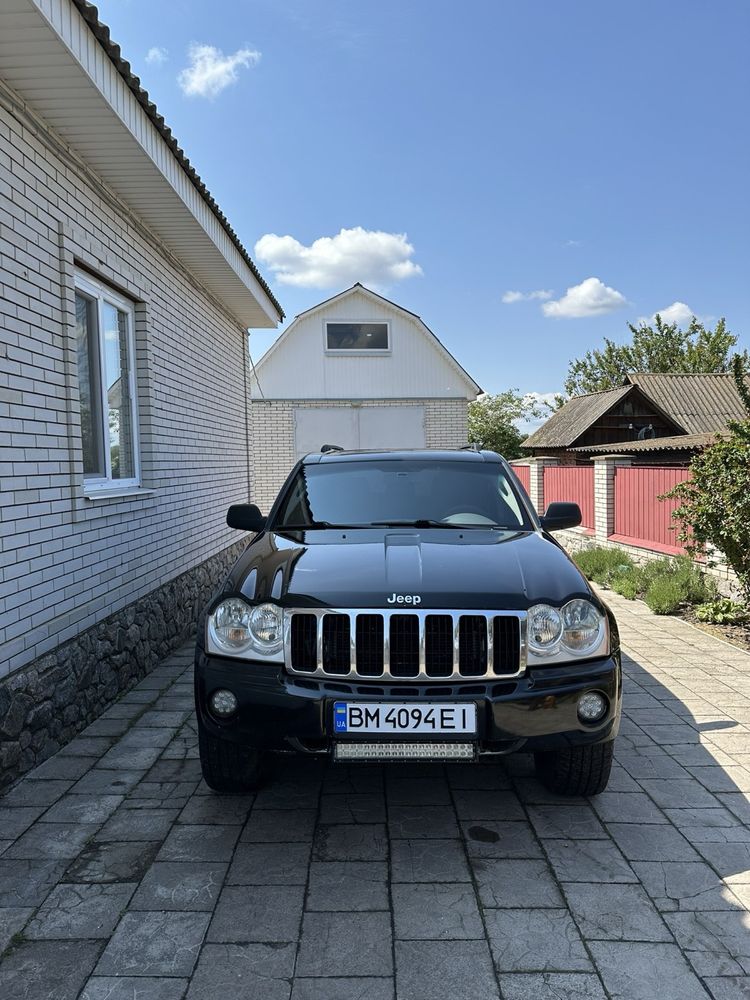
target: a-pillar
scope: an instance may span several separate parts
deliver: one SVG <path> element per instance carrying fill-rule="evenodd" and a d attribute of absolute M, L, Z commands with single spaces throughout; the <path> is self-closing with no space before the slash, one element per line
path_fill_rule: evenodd
<path fill-rule="evenodd" d="M 615 471 L 617 467 L 623 467 L 632 465 L 631 457 L 614 454 L 595 458 L 594 463 L 594 503 L 595 507 L 594 518 L 595 537 L 597 541 L 606 541 L 614 532 L 615 494 Z"/>

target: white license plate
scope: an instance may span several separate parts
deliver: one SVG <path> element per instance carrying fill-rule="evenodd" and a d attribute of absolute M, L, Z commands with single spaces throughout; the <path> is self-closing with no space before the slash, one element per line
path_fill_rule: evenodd
<path fill-rule="evenodd" d="M 472 703 L 442 703 L 437 705 L 429 703 L 387 703 L 369 702 L 357 703 L 335 702 L 333 709 L 334 731 L 335 735 L 412 733 L 443 735 L 476 733 L 476 705 Z"/>

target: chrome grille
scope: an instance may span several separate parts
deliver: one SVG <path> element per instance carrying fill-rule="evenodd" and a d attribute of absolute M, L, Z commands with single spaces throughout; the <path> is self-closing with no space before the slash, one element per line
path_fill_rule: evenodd
<path fill-rule="evenodd" d="M 480 679 L 519 676 L 526 667 L 526 614 L 521 612 L 441 611 L 380 612 L 330 609 L 306 609 L 285 611 L 285 664 L 289 673 L 307 676 L 415 681 L 469 678 Z"/>

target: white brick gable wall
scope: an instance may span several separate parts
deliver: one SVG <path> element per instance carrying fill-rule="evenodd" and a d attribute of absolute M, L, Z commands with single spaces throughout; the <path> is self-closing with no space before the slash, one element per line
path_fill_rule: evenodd
<path fill-rule="evenodd" d="M 248 452 L 248 378 L 245 334 L 157 239 L 10 91 L 0 88 L 0 678 L 230 545 L 239 536 L 224 525 L 227 505 L 248 498 L 250 474 Z M 93 500 L 84 498 L 74 332 L 73 265 L 86 267 L 135 301 L 142 491 L 128 497 Z"/>

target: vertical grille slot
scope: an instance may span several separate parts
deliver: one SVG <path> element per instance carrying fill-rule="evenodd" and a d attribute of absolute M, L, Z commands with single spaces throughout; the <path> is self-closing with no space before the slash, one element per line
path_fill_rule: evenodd
<path fill-rule="evenodd" d="M 449 677 L 453 671 L 453 618 L 449 615 L 427 615 L 425 621 L 425 669 L 428 676 L 437 677 Z"/>
<path fill-rule="evenodd" d="M 459 673 L 463 676 L 480 676 L 485 674 L 487 670 L 488 641 L 487 636 L 487 620 L 484 616 L 476 615 L 461 615 L 459 622 Z"/>
<path fill-rule="evenodd" d="M 350 667 L 350 621 L 348 615 L 328 614 L 323 617 L 322 652 L 322 661 L 323 669 L 328 673 L 341 675 L 349 673 Z"/>
<path fill-rule="evenodd" d="M 390 623 L 390 671 L 393 677 L 410 677 L 417 676 L 419 672 L 419 644 L 420 638 L 419 617 L 415 615 L 406 615 L 396 614 L 391 616 Z"/>
<path fill-rule="evenodd" d="M 292 616 L 291 627 L 291 661 L 293 669 L 301 671 L 314 672 L 317 668 L 317 619 L 315 615 L 299 613 Z"/>
<path fill-rule="evenodd" d="M 517 673 L 519 667 L 520 645 L 520 624 L 517 616 L 498 616 L 494 618 L 493 629 L 494 657 L 494 673 L 500 675 Z"/>
<path fill-rule="evenodd" d="M 368 677 L 374 677 L 381 676 L 384 671 L 384 624 L 382 615 L 376 614 L 359 614 L 356 621 L 356 669 L 358 674 Z"/>

